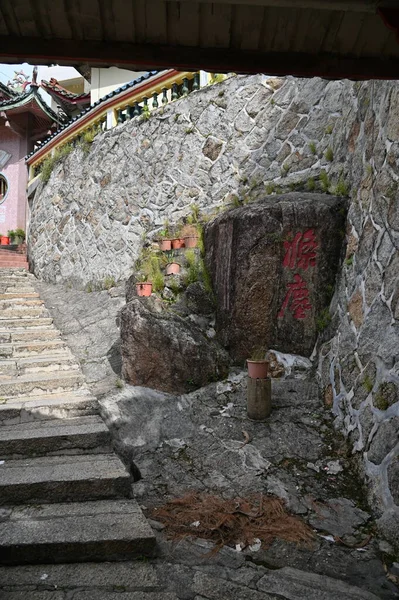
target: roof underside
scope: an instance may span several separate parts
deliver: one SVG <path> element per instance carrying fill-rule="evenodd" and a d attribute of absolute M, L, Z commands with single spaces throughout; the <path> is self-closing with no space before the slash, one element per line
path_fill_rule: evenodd
<path fill-rule="evenodd" d="M 11 63 L 26 61 L 39 64 L 57 63 L 62 64 L 116 65 L 134 70 L 172 68 L 191 70 L 204 69 L 215 72 L 262 72 L 270 74 L 319 75 L 327 77 L 376 78 L 399 78 L 399 9 L 397 0 L 215 0 L 211 2 L 204 0 L 67 0 L 0 0 L 0 61 Z"/>

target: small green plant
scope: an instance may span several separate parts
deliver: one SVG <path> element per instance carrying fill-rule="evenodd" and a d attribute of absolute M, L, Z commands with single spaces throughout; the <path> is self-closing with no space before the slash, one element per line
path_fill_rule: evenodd
<path fill-rule="evenodd" d="M 165 220 L 164 223 L 163 228 L 159 233 L 160 238 L 168 239 L 172 237 L 172 234 L 170 229 L 170 225 L 168 220 Z"/>
<path fill-rule="evenodd" d="M 189 127 L 191 128 L 187 128 L 185 131 L 186 134 L 190 134 L 194 133 L 194 127 Z"/>
<path fill-rule="evenodd" d="M 309 178 L 306 184 L 306 189 L 309 191 L 314 191 L 316 186 L 314 178 L 310 177 L 312 178 Z"/>
<path fill-rule="evenodd" d="M 185 256 L 188 266 L 191 267 L 195 265 L 197 261 L 197 257 L 195 252 L 193 249 L 189 249 L 185 251 Z"/>
<path fill-rule="evenodd" d="M 272 182 L 270 182 L 266 184 L 265 188 L 268 195 L 273 194 L 275 191 L 275 184 Z"/>
<path fill-rule="evenodd" d="M 17 228 L 15 231 L 15 237 L 21 239 L 19 240 L 24 241 L 26 236 L 25 231 L 21 228 Z"/>
<path fill-rule="evenodd" d="M 333 125 L 329 124 L 326 128 L 325 132 L 328 136 L 329 135 L 332 133 L 333 129 Z"/>
<path fill-rule="evenodd" d="M 369 162 L 366 166 L 366 171 L 368 175 L 371 175 L 373 172 L 373 167 Z"/>
<path fill-rule="evenodd" d="M 153 275 L 152 279 L 153 287 L 153 291 L 156 292 L 160 292 L 164 289 L 165 285 L 164 275 L 160 271 L 156 271 Z"/>
<path fill-rule="evenodd" d="M 329 310 L 329 308 L 324 308 L 320 313 L 316 319 L 316 327 L 317 331 L 321 332 L 322 331 L 328 326 L 331 321 L 331 316 Z"/>
<path fill-rule="evenodd" d="M 369 375 L 366 375 L 362 383 L 363 386 L 368 393 L 369 393 L 372 391 L 373 387 L 373 383 Z"/>
<path fill-rule="evenodd" d="M 146 105 L 142 107 L 141 117 L 142 121 L 147 121 L 150 119 L 151 115 L 148 105 Z"/>
<path fill-rule="evenodd" d="M 193 221 L 193 223 L 198 223 L 200 219 L 200 210 L 198 205 L 194 203 L 193 203 L 190 208 L 191 208 L 191 214 Z"/>
<path fill-rule="evenodd" d="M 252 348 L 250 352 L 249 360 L 263 360 L 265 357 L 267 350 L 264 346 L 257 346 L 253 348 Z"/>
<path fill-rule="evenodd" d="M 209 83 L 212 85 L 212 84 L 219 83 L 225 80 L 226 79 L 226 75 L 222 73 L 213 73 Z"/>
<path fill-rule="evenodd" d="M 309 145 L 309 147 L 311 154 L 315 155 L 317 154 L 317 150 L 316 145 L 314 142 L 310 142 Z"/>
<path fill-rule="evenodd" d="M 349 194 L 349 189 L 344 180 L 343 177 L 340 177 L 337 184 L 334 189 L 334 194 L 338 196 L 348 196 Z"/>
<path fill-rule="evenodd" d="M 91 145 L 93 142 L 95 138 L 101 131 L 101 130 L 100 126 L 93 126 L 83 132 L 80 138 L 81 142 L 86 145 Z"/>
<path fill-rule="evenodd" d="M 324 155 L 327 161 L 332 162 L 334 157 L 332 148 L 330 147 L 328 147 Z"/>
<path fill-rule="evenodd" d="M 270 99 L 270 103 L 273 107 L 275 105 L 275 101 L 273 97 Z"/>
<path fill-rule="evenodd" d="M 116 379 L 115 383 L 115 387 L 119 389 L 123 389 L 124 385 L 123 381 L 122 380 L 118 378 L 119 379 Z"/>
<path fill-rule="evenodd" d="M 346 258 L 344 262 L 346 266 L 351 266 L 353 263 L 353 255 L 349 257 L 347 258 Z"/>
<path fill-rule="evenodd" d="M 325 170 L 321 170 L 319 177 L 320 183 L 321 183 L 322 189 L 324 192 L 328 192 L 330 185 L 329 177 L 328 176 Z"/>
<path fill-rule="evenodd" d="M 115 286 L 116 284 L 115 278 L 111 276 L 106 276 L 103 282 L 103 289 L 108 290 Z"/>
<path fill-rule="evenodd" d="M 172 292 L 176 297 L 180 292 L 181 290 L 181 287 L 179 283 L 176 279 L 172 279 L 168 281 L 168 287 Z"/>
<path fill-rule="evenodd" d="M 13 230 L 9 230 L 7 233 L 7 237 L 9 237 L 12 244 L 14 242 L 15 236 L 15 231 Z"/>
<path fill-rule="evenodd" d="M 68 143 L 56 149 L 52 155 L 47 156 L 45 160 L 43 161 L 40 173 L 42 181 L 46 184 L 49 180 L 52 172 L 57 163 L 58 163 L 72 152 L 74 148 L 71 143 Z"/>

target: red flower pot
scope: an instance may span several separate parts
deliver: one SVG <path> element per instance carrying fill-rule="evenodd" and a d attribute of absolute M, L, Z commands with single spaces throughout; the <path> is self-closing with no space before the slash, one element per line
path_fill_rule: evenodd
<path fill-rule="evenodd" d="M 180 238 L 178 238 L 172 240 L 172 249 L 179 249 L 184 247 L 184 240 Z"/>
<path fill-rule="evenodd" d="M 269 367 L 269 362 L 265 360 L 252 360 L 248 359 L 247 361 L 248 373 L 249 377 L 255 379 L 266 379 L 268 375 Z"/>
<path fill-rule="evenodd" d="M 9 245 L 10 243 L 10 238 L 5 236 L 1 236 L 0 239 L 0 245 Z"/>
<path fill-rule="evenodd" d="M 164 239 L 159 242 L 160 248 L 160 250 L 164 251 L 168 251 L 172 249 L 172 240 L 168 239 Z"/>
<path fill-rule="evenodd" d="M 179 273 L 180 269 L 180 264 L 176 263 L 170 263 L 166 265 L 166 275 L 177 274 Z"/>
<path fill-rule="evenodd" d="M 196 236 L 190 236 L 188 237 L 184 237 L 184 244 L 186 248 L 193 248 L 197 246 L 198 241 L 198 237 Z"/>
<path fill-rule="evenodd" d="M 152 283 L 146 282 L 141 282 L 136 284 L 136 291 L 138 296 L 142 296 L 146 297 L 151 296 L 152 290 Z"/>

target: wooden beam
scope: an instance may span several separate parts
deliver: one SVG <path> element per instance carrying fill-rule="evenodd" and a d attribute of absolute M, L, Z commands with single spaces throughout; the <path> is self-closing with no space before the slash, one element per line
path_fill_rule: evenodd
<path fill-rule="evenodd" d="M 267 7 L 324 10 L 364 12 L 376 14 L 379 8 L 398 8 L 398 0 L 211 0 L 179 0 L 180 3 L 188 4 L 192 3 L 209 4 L 226 4 L 241 5 L 244 7 L 249 7 L 254 5 Z M 167 2 L 174 2 L 177 0 L 163 0 Z M 147 0 L 151 5 L 151 0 Z"/>
<path fill-rule="evenodd" d="M 34 64 L 62 64 L 87 63 L 93 66 L 117 66 L 134 70 L 174 68 L 179 70 L 196 71 L 201 69 L 213 72 L 262 73 L 273 75 L 293 75 L 307 77 L 318 76 L 336 79 L 341 78 L 362 79 L 399 79 L 399 44 L 397 58 L 388 57 L 366 56 L 359 58 L 334 54 L 313 54 L 290 52 L 263 52 L 222 48 L 206 48 L 127 43 L 68 40 L 46 40 L 42 38 L 23 38 L 23 45 L 20 37 L 0 36 L 0 61 L 11 63 L 34 62 Z"/>

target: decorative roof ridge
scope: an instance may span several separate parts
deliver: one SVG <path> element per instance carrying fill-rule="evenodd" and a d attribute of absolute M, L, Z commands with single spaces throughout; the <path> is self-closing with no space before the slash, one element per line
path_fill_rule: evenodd
<path fill-rule="evenodd" d="M 78 115 L 63 123 L 59 131 L 53 133 L 40 144 L 40 146 L 25 156 L 25 160 L 30 158 L 47 144 L 60 134 L 73 123 L 85 116 L 105 101 L 125 91 L 130 88 L 132 88 L 146 80 L 158 74 L 163 71 L 156 70 L 158 71 L 149 71 L 144 75 L 123 85 L 102 97 L 89 107 L 82 110 Z"/>
<path fill-rule="evenodd" d="M 80 94 L 76 94 L 69 91 L 65 88 L 60 85 L 57 80 L 53 80 L 57 83 L 52 84 L 51 81 L 41 80 L 41 87 L 47 90 L 47 89 L 61 95 L 67 99 L 76 100 L 81 99 L 90 98 L 90 92 L 84 92 Z"/>
<path fill-rule="evenodd" d="M 34 99 L 40 107 L 51 119 L 57 123 L 61 123 L 63 122 L 56 113 L 43 99 L 38 91 L 37 87 L 31 87 L 30 91 L 20 94 L 16 97 L 6 101 L 0 102 L 0 109 L 10 109 L 13 105 L 17 106 L 26 104 L 30 100 Z"/>
<path fill-rule="evenodd" d="M 4 91 L 3 92 L 11 97 L 14 97 L 19 95 L 19 93 L 14 90 L 1 82 L 0 83 L 0 91 Z"/>

